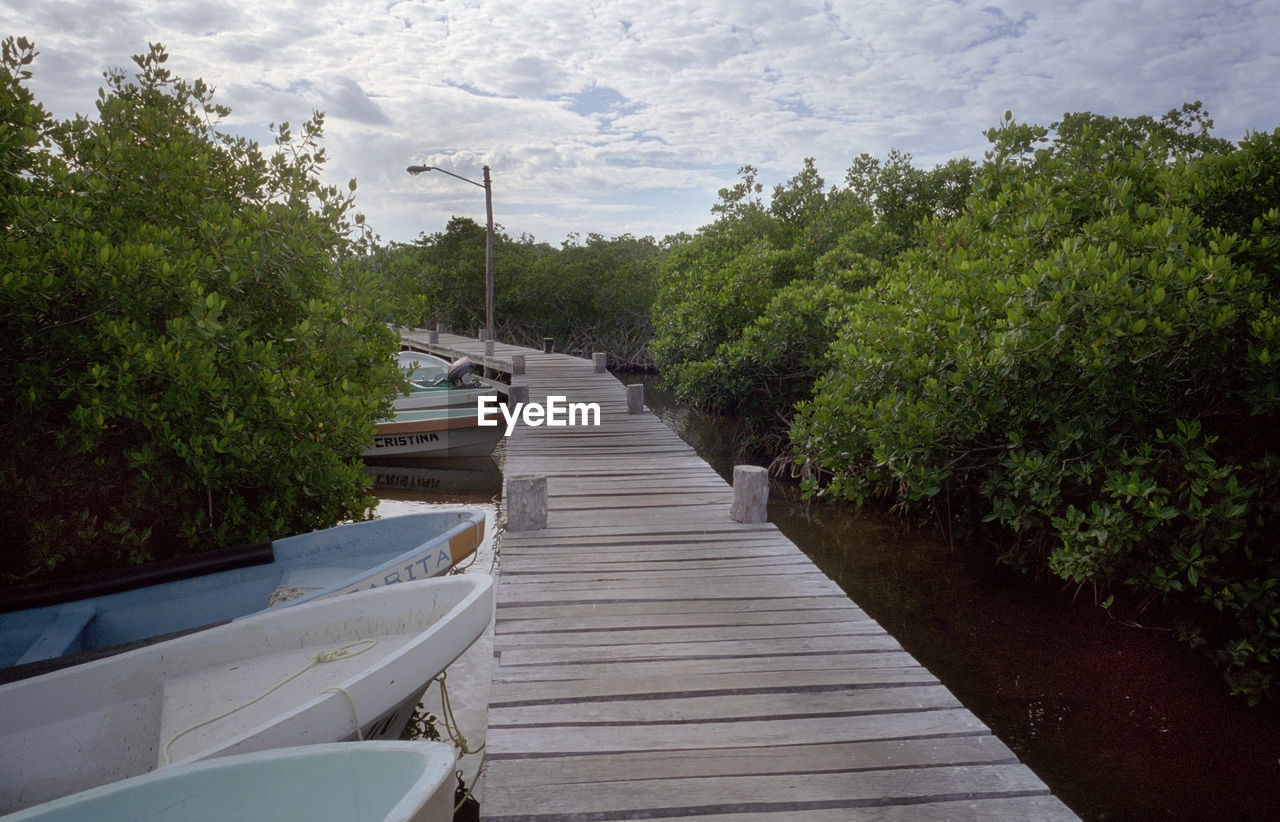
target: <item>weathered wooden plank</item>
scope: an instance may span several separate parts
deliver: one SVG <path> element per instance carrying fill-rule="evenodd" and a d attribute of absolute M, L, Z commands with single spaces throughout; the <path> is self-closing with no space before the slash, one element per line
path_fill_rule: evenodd
<path fill-rule="evenodd" d="M 602 425 L 555 429 L 519 425 L 506 442 L 506 471 L 547 477 L 549 512 L 545 530 L 501 535 L 484 817 L 502 822 L 708 818 L 731 820 L 1054 820 L 1074 818 L 991 732 L 770 524 L 735 524 L 729 515 L 733 489 L 651 413 L 629 414 L 625 386 L 587 360 L 498 344 L 496 356 L 525 355 L 526 373 L 513 378 L 537 402 L 553 394 L 600 405 Z M 484 344 L 442 333 L 440 343 L 476 356 Z"/>
<path fill-rule="evenodd" d="M 754 721 L 632 724 L 583 727 L 527 727 L 490 724 L 486 752 L 491 759 L 505 755 L 538 756 L 594 752 L 603 755 L 613 751 L 645 751 L 755 747 L 791 744 L 800 739 L 810 744 L 906 738 L 933 735 L 963 735 L 989 731 L 977 718 L 965 709 L 938 710 L 866 715 L 851 721 L 835 722 L 828 718 L 768 719 Z"/>
<path fill-rule="evenodd" d="M 625 645 L 577 646 L 566 647 L 550 646 L 499 649 L 498 656 L 501 665 L 549 664 L 558 662 L 569 663 L 582 660 L 586 653 L 596 662 L 647 660 L 655 664 L 683 658 L 731 658 L 737 656 L 762 656 L 785 657 L 835 653 L 850 654 L 900 650 L 897 640 L 882 633 L 820 637 L 793 637 L 744 640 L 706 640 Z"/>
<path fill-rule="evenodd" d="M 870 715 L 926 711 L 960 707 L 960 703 L 940 684 L 895 683 L 864 686 L 793 686 L 774 689 L 755 689 L 749 693 L 661 693 L 645 699 L 632 695 L 604 695 L 580 696 L 569 691 L 562 697 L 539 700 L 526 699 L 512 706 L 496 701 L 490 705 L 489 719 L 490 727 L 551 727 L 564 728 L 623 727 L 662 723 L 710 723 L 768 721 L 815 718 L 826 718 L 834 722 Z"/>
<path fill-rule="evenodd" d="M 802 579 L 765 576 L 753 579 L 734 577 L 712 587 L 688 578 L 664 587 L 652 582 L 647 584 L 642 580 L 627 584 L 606 581 L 579 585 L 556 583 L 522 585 L 518 582 L 502 580 L 497 595 L 510 597 L 514 602 L 570 602 L 581 601 L 583 596 L 594 602 L 633 599 L 653 600 L 682 599 L 712 599 L 716 598 L 743 599 L 761 591 L 762 584 L 775 588 L 770 599 L 817 597 L 836 597 L 829 580 L 824 577 L 820 579 L 806 576 Z"/>
<path fill-rule="evenodd" d="M 733 822 L 956 822 L 960 820 L 981 820 L 985 822 L 1067 822 L 1078 818 L 1053 797 L 1033 795 L 1016 797 L 987 797 L 972 799 L 967 796 L 945 801 L 917 801 L 895 805 L 869 801 L 858 807 L 816 807 L 810 805 L 800 810 L 782 810 L 775 805 L 764 811 L 738 807 L 712 815 L 699 808 L 695 817 L 689 809 L 674 809 L 673 814 L 646 812 L 644 816 L 596 815 L 588 818 L 599 820 L 643 818 L 655 822 L 696 819 L 729 820 Z M 583 819 L 588 817 L 567 817 L 563 815 L 540 815 L 535 812 L 522 813 L 518 810 L 512 814 L 490 815 L 487 811 L 484 818 L 496 822 L 561 822 L 572 818 Z M 501 798 L 493 800 L 496 807 Z"/>
<path fill-rule="evenodd" d="M 782 552 L 718 553 L 691 556 L 687 550 L 647 551 L 641 553 L 625 548 L 619 551 L 603 552 L 593 561 L 583 560 L 581 551 L 548 552 L 541 563 L 537 557 L 525 555 L 503 557 L 503 573 L 512 576 L 558 576 L 569 579 L 571 575 L 606 572 L 611 573 L 659 573 L 664 571 L 753 570 L 758 575 L 763 569 L 773 573 L 798 568 L 808 571 L 812 566 L 804 558 Z"/>
<path fill-rule="evenodd" d="M 525 678 L 504 677 L 501 682 L 519 683 L 507 688 L 498 688 L 491 701 L 492 708 L 518 708 L 533 702 L 552 700 L 579 701 L 599 697 L 616 698 L 637 695 L 651 700 L 670 693 L 689 694 L 751 693 L 793 690 L 843 689 L 879 686 L 932 685 L 939 683 L 927 670 L 919 667 L 902 666 L 864 669 L 796 669 L 751 672 L 713 671 L 694 676 L 677 677 L 639 669 L 633 676 L 615 678 L 589 677 L 569 678 L 563 667 L 525 669 Z"/>
<path fill-rule="evenodd" d="M 632 616 L 654 616 L 660 619 L 667 617 L 697 619 L 698 615 L 710 620 L 723 620 L 739 614 L 749 621 L 759 621 L 760 617 L 782 621 L 788 615 L 798 620 L 819 619 L 819 615 L 806 612 L 831 610 L 866 615 L 848 600 L 833 596 L 807 598 L 712 598 L 664 599 L 656 601 L 611 601 L 603 608 L 599 600 L 584 599 L 575 604 L 551 604 L 510 600 L 506 601 L 494 621 L 500 626 L 509 620 L 530 619 L 558 619 L 589 620 L 618 617 L 626 619 Z"/>
<path fill-rule="evenodd" d="M 503 634 L 495 638 L 495 647 L 504 652 L 513 649 L 530 647 L 553 648 L 583 648 L 595 646 L 625 646 L 639 644 L 695 643 L 709 641 L 766 639 L 777 640 L 840 636 L 877 636 L 882 633 L 873 621 L 866 620 L 851 624 L 846 623 L 766 625 L 675 627 L 637 627 L 615 630 L 583 630 L 542 633 L 528 632 Z"/>
<path fill-rule="evenodd" d="M 669 815 L 703 816 L 728 813 L 844 809 L 902 806 L 964 801 L 980 808 L 983 801 L 1048 796 L 1048 790 L 1029 769 L 1017 764 L 972 764 L 858 772 L 855 779 L 845 772 L 808 772 L 703 778 L 637 779 L 590 784 L 522 785 L 512 811 L 522 814 L 537 808 L 537 819 L 561 809 L 580 814 L 606 814 L 620 810 L 665 811 Z M 504 819 L 510 799 L 500 792 L 486 791 L 486 805 L 494 811 L 485 818 Z"/>
<path fill-rule="evenodd" d="M 658 752 L 612 753 L 606 757 L 572 754 L 558 757 L 494 758 L 506 774 L 505 783 L 513 787 L 523 785 L 588 784 L 625 779 L 709 778 L 765 774 L 785 774 L 812 770 L 851 773 L 872 770 L 966 764 L 1011 764 L 1017 761 L 1011 751 L 995 737 L 983 733 L 969 735 L 791 745 L 721 749 L 666 750 Z"/>
<path fill-rule="evenodd" d="M 558 661 L 542 664 L 530 660 L 518 666 L 509 659 L 494 671 L 494 698 L 517 699 L 506 690 L 507 685 L 518 695 L 521 681 L 547 681 L 557 677 L 562 681 L 596 678 L 605 683 L 640 677 L 659 669 L 670 677 L 695 677 L 704 675 L 766 672 L 855 671 L 860 669 L 875 670 L 893 667 L 919 667 L 911 656 L 900 649 L 842 654 L 826 653 L 784 656 L 773 655 L 726 657 L 701 657 L 664 659 L 658 667 L 651 659 L 615 660 L 603 662 L 584 660 L 569 663 Z M 625 691 L 626 685 L 615 686 L 619 692 Z M 807 673 L 797 673 L 801 681 Z"/>
<path fill-rule="evenodd" d="M 496 625 L 496 633 L 505 640 L 515 635 L 618 629 L 652 629 L 665 627 L 686 628 L 765 625 L 770 626 L 839 624 L 857 627 L 872 620 L 858 609 L 849 607 L 805 610 L 793 609 L 765 611 L 747 611 L 709 612 L 699 609 L 683 613 L 645 613 L 619 614 L 612 609 L 602 614 L 598 609 L 574 609 L 568 612 L 563 609 L 545 609 L 542 615 L 520 617 L 508 612 Z"/>

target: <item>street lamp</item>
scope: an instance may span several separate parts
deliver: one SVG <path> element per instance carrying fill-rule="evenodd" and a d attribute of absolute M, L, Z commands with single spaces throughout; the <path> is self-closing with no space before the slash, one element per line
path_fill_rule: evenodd
<path fill-rule="evenodd" d="M 487 221 L 485 281 L 486 298 L 486 329 L 490 340 L 495 340 L 493 314 L 494 284 L 493 278 L 493 252 L 494 236 L 490 170 L 486 164 L 483 168 L 483 183 L 477 182 L 439 167 L 413 165 L 406 168 L 408 173 L 415 175 L 430 171 L 437 171 L 482 188 L 485 190 Z"/>

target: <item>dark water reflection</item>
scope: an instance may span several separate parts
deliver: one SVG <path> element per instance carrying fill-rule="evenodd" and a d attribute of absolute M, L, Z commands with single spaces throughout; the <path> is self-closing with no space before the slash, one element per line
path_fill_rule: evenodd
<path fill-rule="evenodd" d="M 773 483 L 769 518 L 1013 749 L 1076 813 L 1089 820 L 1280 820 L 1280 714 L 1252 709 L 1226 696 L 1221 679 L 1202 658 L 1159 631 L 1127 626 L 1054 586 L 1040 587 L 942 540 L 877 514 L 803 501 L 793 485 Z M 734 422 L 678 408 L 655 380 L 647 380 L 646 403 L 726 478 L 738 458 Z"/>

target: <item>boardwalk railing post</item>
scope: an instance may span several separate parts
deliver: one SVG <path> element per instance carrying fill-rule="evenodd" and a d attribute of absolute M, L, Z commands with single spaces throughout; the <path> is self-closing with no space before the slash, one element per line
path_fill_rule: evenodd
<path fill-rule="evenodd" d="M 429 330 L 428 333 L 428 343 L 433 344 L 439 344 L 439 332 L 435 330 Z"/>
<path fill-rule="evenodd" d="M 491 357 L 494 355 L 495 341 L 491 340 L 484 340 L 484 351 L 486 357 Z"/>
<path fill-rule="evenodd" d="M 733 482 L 733 500 L 731 508 L 731 516 L 733 520 L 743 523 L 761 523 L 767 521 L 767 504 L 769 488 L 768 474 L 765 468 L 756 466 L 738 465 L 734 467 Z"/>
<path fill-rule="evenodd" d="M 550 337 L 544 337 L 543 343 L 543 347 L 544 353 L 552 353 L 553 349 L 554 342 L 554 338 Z"/>
<path fill-rule="evenodd" d="M 629 414 L 640 414 L 644 412 L 644 384 L 629 384 L 627 387 L 627 401 Z"/>
<path fill-rule="evenodd" d="M 445 324 L 442 322 L 437 322 L 436 325 L 436 329 L 435 329 L 437 333 L 445 333 Z"/>
<path fill-rule="evenodd" d="M 511 532 L 534 531 L 545 528 L 547 520 L 547 478 L 543 476 L 511 476 L 506 478 L 506 488 L 504 494 L 506 509 L 506 530 Z"/>
<path fill-rule="evenodd" d="M 529 389 L 528 385 L 511 385 L 508 391 L 508 404 L 512 406 L 519 404 L 527 404 L 529 399 Z"/>
<path fill-rule="evenodd" d="M 523 375 L 525 372 L 525 354 L 513 354 L 511 358 L 511 373 L 514 375 Z"/>
<path fill-rule="evenodd" d="M 482 328 L 478 330 L 477 339 L 481 341 L 486 341 L 490 338 L 487 329 Z"/>
<path fill-rule="evenodd" d="M 607 353 L 601 352 L 595 352 L 593 355 L 594 373 L 605 373 L 607 369 Z"/>

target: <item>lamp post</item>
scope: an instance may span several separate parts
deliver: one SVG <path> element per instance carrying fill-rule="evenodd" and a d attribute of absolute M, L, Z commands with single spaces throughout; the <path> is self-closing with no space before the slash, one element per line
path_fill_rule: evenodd
<path fill-rule="evenodd" d="M 437 171 L 482 188 L 485 192 L 487 221 L 485 279 L 485 304 L 486 327 L 489 339 L 494 340 L 493 302 L 494 297 L 493 252 L 494 236 L 490 168 L 486 164 L 483 168 L 483 183 L 478 182 L 438 167 L 413 165 L 406 168 L 408 173 L 416 175 L 429 171 Z"/>

